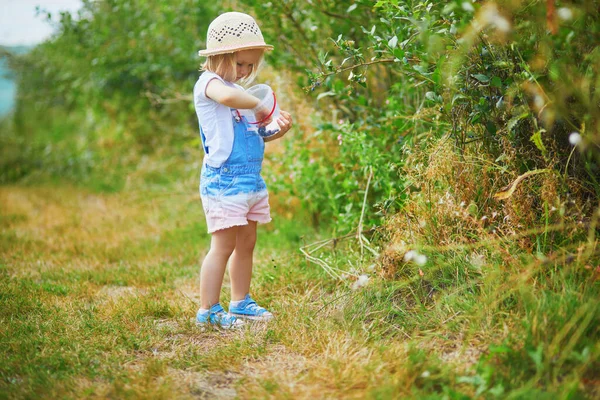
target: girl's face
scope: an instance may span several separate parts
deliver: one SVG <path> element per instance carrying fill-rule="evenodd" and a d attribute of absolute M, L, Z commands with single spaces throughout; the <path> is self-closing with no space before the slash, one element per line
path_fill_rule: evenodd
<path fill-rule="evenodd" d="M 263 52 L 263 50 L 259 49 L 252 49 L 250 50 L 245 50 L 236 52 L 236 82 L 246 77 L 257 67 Z"/>

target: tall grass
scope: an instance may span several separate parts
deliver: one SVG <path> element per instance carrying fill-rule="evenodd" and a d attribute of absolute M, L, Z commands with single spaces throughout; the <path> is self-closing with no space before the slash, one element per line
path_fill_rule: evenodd
<path fill-rule="evenodd" d="M 425 266 L 406 262 L 393 282 L 373 275 L 364 287 L 352 291 L 352 277 L 345 281 L 333 280 L 322 269 L 306 263 L 296 250 L 303 241 L 321 239 L 322 233 L 299 229 L 298 219 L 279 221 L 260 230 L 253 293 L 278 316 L 271 325 L 257 325 L 236 333 L 201 332 L 192 324 L 198 302 L 198 265 L 208 240 L 197 198 L 160 198 L 133 203 L 129 193 L 99 194 L 66 186 L 23 187 L 5 186 L 0 191 L 2 231 L 0 290 L 2 329 L 1 337 L 0 392 L 8 398 L 61 397 L 190 398 L 195 396 L 257 398 L 398 398 L 532 398 L 592 398 L 597 395 L 599 309 L 597 272 L 573 249 L 574 257 L 542 259 L 519 255 L 511 245 L 495 243 L 446 250 L 427 248 L 420 249 L 428 258 Z M 339 243 L 338 263 L 349 252 Z M 223 301 L 228 300 L 226 280 Z"/>

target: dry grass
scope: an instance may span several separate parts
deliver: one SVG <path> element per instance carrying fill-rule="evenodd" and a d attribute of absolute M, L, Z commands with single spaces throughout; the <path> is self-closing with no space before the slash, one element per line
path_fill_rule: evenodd
<path fill-rule="evenodd" d="M 162 398 L 381 398 L 416 397 L 447 387 L 472 395 L 475 388 L 455 381 L 457 376 L 473 374 L 479 359 L 485 355 L 490 342 L 498 343 L 510 336 L 514 321 L 498 315 L 498 307 L 507 299 L 491 295 L 469 316 L 460 308 L 468 285 L 444 292 L 431 286 L 390 286 L 374 280 L 361 290 L 351 291 L 347 282 L 333 282 L 318 267 L 308 266 L 294 251 L 301 244 L 282 241 L 277 232 L 290 229 L 283 218 L 278 226 L 262 230 L 257 256 L 253 293 L 276 313 L 277 319 L 268 325 L 253 325 L 239 332 L 200 331 L 192 322 L 198 303 L 198 264 L 208 242 L 199 207 L 181 197 L 134 203 L 128 193 L 99 195 L 68 187 L 54 188 L 1 187 L 0 191 L 2 231 L 0 292 L 2 297 L 1 323 L 7 328 L 0 337 L 3 344 L 0 389 L 11 397 Z M 497 331 L 499 317 L 508 328 Z M 226 280 L 223 299 L 228 300 Z M 470 326 L 486 327 L 483 332 Z"/>
<path fill-rule="evenodd" d="M 577 234 L 593 210 L 574 180 L 563 181 L 556 171 L 537 175 L 522 182 L 511 197 L 503 201 L 494 199 L 494 195 L 518 177 L 518 171 L 512 170 L 511 161 L 494 161 L 481 146 L 466 147 L 460 154 L 449 137 L 441 140 L 426 141 L 421 145 L 411 149 L 406 162 L 405 174 L 407 181 L 411 182 L 413 192 L 411 198 L 402 211 L 388 220 L 386 228 L 390 239 L 388 246 L 382 257 L 384 276 L 393 276 L 406 252 L 413 248 L 451 249 L 484 247 L 488 243 L 496 244 L 505 241 L 511 246 L 516 244 L 519 249 L 528 252 L 536 251 L 535 235 L 550 230 L 549 242 L 560 236 L 569 237 Z M 513 252 L 495 245 L 494 251 L 499 250 L 505 254 L 507 263 L 512 262 Z M 523 235 L 523 231 L 530 231 L 529 235 Z M 565 226 L 557 230 L 552 227 Z"/>

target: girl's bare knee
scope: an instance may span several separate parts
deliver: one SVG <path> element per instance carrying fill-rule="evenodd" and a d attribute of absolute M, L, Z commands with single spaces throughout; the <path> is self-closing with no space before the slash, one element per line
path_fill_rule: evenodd
<path fill-rule="evenodd" d="M 236 251 L 246 253 L 252 253 L 255 247 L 256 243 L 256 235 L 245 235 L 237 238 L 235 249 Z"/>
<path fill-rule="evenodd" d="M 232 254 L 236 247 L 236 243 L 234 242 L 232 243 L 220 243 L 216 245 L 213 244 L 210 249 L 210 252 L 216 255 L 224 257 L 228 257 Z"/>

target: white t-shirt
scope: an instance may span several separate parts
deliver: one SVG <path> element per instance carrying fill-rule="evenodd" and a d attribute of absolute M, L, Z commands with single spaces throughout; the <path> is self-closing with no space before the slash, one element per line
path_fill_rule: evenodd
<path fill-rule="evenodd" d="M 234 134 L 231 109 L 207 97 L 205 92 L 208 84 L 212 79 L 218 79 L 226 85 L 233 87 L 241 88 L 240 86 L 224 80 L 218 75 L 209 71 L 205 71 L 200 76 L 194 87 L 193 95 L 195 108 L 199 123 L 205 138 L 205 145 L 208 151 L 204 159 L 207 164 L 218 169 L 229 157 L 233 148 Z"/>

